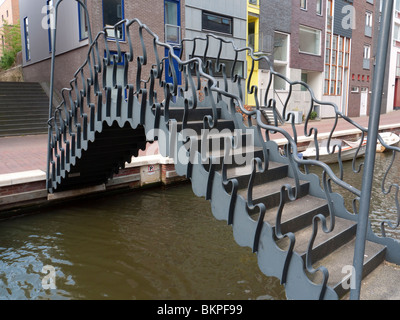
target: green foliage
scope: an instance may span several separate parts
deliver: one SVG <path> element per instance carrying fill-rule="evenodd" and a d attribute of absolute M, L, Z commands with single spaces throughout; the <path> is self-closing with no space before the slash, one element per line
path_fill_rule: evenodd
<path fill-rule="evenodd" d="M 19 24 L 13 25 L 8 24 L 7 21 L 3 20 L 3 27 L 1 32 L 3 37 L 4 41 L 1 45 L 3 46 L 3 55 L 0 60 L 0 68 L 5 70 L 10 68 L 14 64 L 17 53 L 22 50 L 20 28 Z"/>
<path fill-rule="evenodd" d="M 313 111 L 310 113 L 310 119 L 313 120 L 317 117 L 317 112 Z"/>

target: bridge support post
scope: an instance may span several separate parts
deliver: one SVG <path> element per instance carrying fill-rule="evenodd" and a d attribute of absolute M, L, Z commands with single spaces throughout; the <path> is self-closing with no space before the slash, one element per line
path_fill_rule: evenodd
<path fill-rule="evenodd" d="M 366 238 L 368 226 L 368 222 L 374 169 L 380 117 L 383 86 L 385 77 L 386 61 L 393 10 L 393 0 L 387 0 L 383 2 L 383 10 L 380 33 L 377 52 L 373 81 L 371 106 L 369 115 L 368 134 L 367 142 L 361 191 L 360 204 L 357 229 L 353 263 L 354 269 L 355 288 L 352 288 L 350 292 L 350 299 L 355 300 L 360 299 L 362 277 Z"/>

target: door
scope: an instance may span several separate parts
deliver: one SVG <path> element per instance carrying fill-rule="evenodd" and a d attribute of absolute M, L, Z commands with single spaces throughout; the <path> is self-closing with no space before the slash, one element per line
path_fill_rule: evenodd
<path fill-rule="evenodd" d="M 368 97 L 368 88 L 363 88 L 361 89 L 360 106 L 360 116 L 363 116 L 367 115 L 367 111 Z"/>
<path fill-rule="evenodd" d="M 395 89 L 394 102 L 394 106 L 393 104 L 394 109 L 400 108 L 400 78 L 398 77 L 396 77 L 395 84 Z"/>

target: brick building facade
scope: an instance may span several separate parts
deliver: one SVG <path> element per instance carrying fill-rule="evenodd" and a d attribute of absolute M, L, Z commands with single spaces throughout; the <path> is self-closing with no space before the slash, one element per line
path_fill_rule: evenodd
<path fill-rule="evenodd" d="M 171 30 L 181 37 L 184 32 L 184 0 L 167 0 L 161 1 L 157 0 L 135 1 L 119 0 L 86 1 L 90 19 L 90 25 L 93 39 L 107 25 L 113 25 L 123 19 L 137 19 L 142 23 L 147 25 L 154 33 L 160 37 L 160 41 L 170 40 L 165 38 L 165 32 Z M 67 86 L 77 70 L 86 59 L 89 48 L 89 42 L 85 26 L 84 11 L 76 0 L 64 0 L 59 7 L 59 21 L 57 26 L 56 61 L 55 87 L 58 91 Z M 46 18 L 45 8 L 50 8 L 53 3 L 46 0 L 20 0 L 22 11 L 21 33 L 23 37 L 23 69 L 25 81 L 49 82 L 50 76 L 51 52 L 51 34 L 42 26 Z M 124 30 L 118 30 L 116 35 L 112 29 L 107 29 L 107 45 L 111 53 L 117 51 L 117 36 L 122 53 L 129 52 L 129 43 Z M 175 29 L 166 29 L 166 16 L 165 11 L 169 5 L 174 6 L 173 11 L 177 15 L 174 23 L 178 24 Z M 137 30 L 137 24 L 132 24 L 133 35 L 132 42 L 136 56 L 141 50 Z M 153 57 L 152 46 L 153 37 L 148 33 L 144 31 L 144 39 L 150 61 L 154 61 Z M 106 50 L 105 41 L 99 41 L 99 55 L 104 55 Z M 136 74 L 130 73 L 129 80 L 134 82 Z M 160 49 L 159 56 L 162 57 L 167 53 Z M 27 23 L 30 27 L 27 34 Z M 119 71 L 117 77 L 122 75 Z M 132 66 L 130 70 L 136 70 Z"/>

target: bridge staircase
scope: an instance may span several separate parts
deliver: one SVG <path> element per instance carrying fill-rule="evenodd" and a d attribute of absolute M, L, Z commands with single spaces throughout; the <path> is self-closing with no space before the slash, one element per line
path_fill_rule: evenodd
<path fill-rule="evenodd" d="M 85 63 L 77 72 L 69 87 L 62 90 L 63 102 L 55 109 L 49 123 L 48 191 L 52 193 L 104 183 L 116 173 L 150 141 L 158 141 L 161 154 L 174 159 L 176 173 L 190 179 L 193 192 L 209 201 L 215 219 L 227 221 L 238 245 L 248 247 L 257 255 L 259 267 L 265 275 L 279 278 L 289 299 L 343 299 L 352 287 L 353 266 L 358 218 L 357 213 L 348 210 L 340 193 L 332 191 L 332 184 L 353 193 L 358 200 L 361 192 L 348 184 L 327 165 L 317 160 L 306 160 L 298 156 L 296 140 L 280 127 L 264 123 L 259 109 L 248 111 L 243 108 L 240 76 L 232 76 L 230 81 L 240 89 L 238 94 L 230 93 L 227 82 L 229 71 L 224 74 L 224 84 L 220 85 L 212 75 L 212 68 L 225 68 L 218 63 L 219 56 L 214 56 L 214 64 L 207 62 L 207 49 L 200 54 L 192 54 L 195 58 L 185 60 L 175 55 L 173 49 L 163 60 L 158 57 L 158 49 L 173 48 L 168 44 L 164 43 L 145 25 L 136 19 L 123 21 L 129 43 L 128 50 L 124 53 L 116 40 L 116 54 L 110 53 L 104 31 L 100 32 L 90 47 Z M 368 227 L 362 276 L 374 275 L 374 270 L 388 262 L 399 264 L 400 243 L 395 239 L 385 236 L 378 236 Z M 185 39 L 186 51 L 200 47 L 194 43 L 207 43 L 206 47 L 224 47 L 239 53 L 244 50 L 235 48 L 234 44 L 209 34 L 206 38 Z M 134 69 L 136 81 L 129 82 L 128 75 L 120 83 L 114 75 L 112 81 L 107 81 L 107 72 L 116 75 L 117 61 L 124 61 L 124 70 Z M 175 80 L 177 71 L 183 73 L 184 84 L 168 83 L 163 79 L 166 72 Z M 279 145 L 270 137 L 278 134 L 285 139 L 287 144 Z M 146 48 L 142 39 L 147 36 L 153 40 L 154 47 Z M 283 109 L 282 116 L 294 125 L 294 119 Z M 312 167 L 321 168 L 322 174 L 310 173 Z M 99 48 L 105 48 L 105 59 L 100 58 Z M 167 60 L 170 66 L 176 64 L 180 69 L 167 67 Z M 271 67 L 271 77 L 276 74 Z"/>

